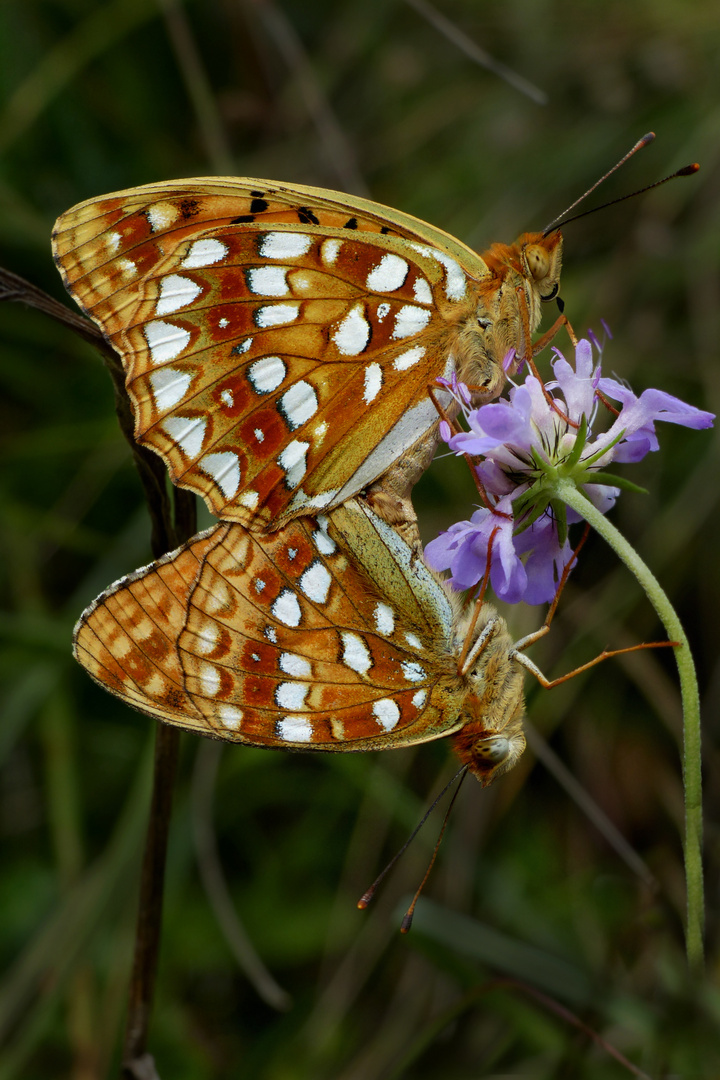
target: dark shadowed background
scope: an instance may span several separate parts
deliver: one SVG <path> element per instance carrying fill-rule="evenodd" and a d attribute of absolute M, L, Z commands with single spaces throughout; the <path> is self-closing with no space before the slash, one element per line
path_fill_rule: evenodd
<path fill-rule="evenodd" d="M 720 1076 L 718 757 L 718 434 L 664 426 L 659 450 L 628 474 L 650 494 L 623 496 L 613 516 L 675 600 L 694 646 L 704 700 L 709 964 L 706 982 L 685 975 L 679 701 L 671 656 L 664 650 L 610 662 L 550 692 L 528 685 L 529 712 L 541 753 L 557 755 L 580 791 L 568 792 L 529 749 L 519 768 L 490 790 L 466 783 L 410 937 L 397 933 L 403 909 L 423 873 L 440 822 L 430 826 L 395 870 L 375 906 L 361 915 L 354 904 L 454 767 L 445 743 L 378 755 L 299 756 L 211 745 L 184 735 L 171 840 L 163 946 L 151 1042 L 162 1080 L 538 1077 L 612 1079 L 629 1071 L 532 991 L 569 1010 L 651 1077 Z M 562 295 L 577 331 L 611 325 L 604 365 L 640 390 L 654 385 L 716 412 L 720 398 L 718 251 L 720 247 L 720 13 L 715 1 L 437 0 L 454 29 L 544 92 L 542 105 L 479 65 L 411 3 L 339 0 L 159 0 L 5 0 L 0 9 L 0 263 L 63 299 L 48 242 L 55 216 L 80 199 L 154 180 L 219 173 L 273 178 L 354 191 L 424 218 L 478 249 L 546 224 L 650 128 L 659 140 L 608 182 L 600 203 L 698 159 L 701 173 L 567 227 Z M 147 798 L 153 723 L 97 689 L 69 656 L 72 625 L 84 606 L 110 582 L 149 560 L 149 524 L 128 448 L 117 430 L 110 381 L 91 347 L 29 308 L 0 305 L 2 616 L 0 755 L 0 1038 L 0 1079 L 117 1076 Z M 601 542 L 590 539 L 551 633 L 531 654 L 548 674 L 559 675 L 603 650 L 661 636 L 649 603 Z M 471 512 L 474 492 L 461 465 L 445 459 L 421 482 L 417 500 L 426 536 Z M 284 1012 L 267 1003 L 281 996 L 267 977 L 258 990 L 242 972 L 215 913 L 229 898 L 265 965 L 293 1002 Z M 509 616 L 517 636 L 542 622 L 542 611 L 525 608 Z M 216 847 L 228 891 L 217 878 Z"/>

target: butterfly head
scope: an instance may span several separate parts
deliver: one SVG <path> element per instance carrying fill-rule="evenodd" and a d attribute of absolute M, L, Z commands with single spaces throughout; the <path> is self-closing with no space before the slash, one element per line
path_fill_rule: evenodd
<path fill-rule="evenodd" d="M 556 230 L 546 236 L 541 233 L 525 233 L 512 245 L 497 243 L 481 255 L 490 273 L 479 285 L 473 310 L 464 312 L 458 324 L 452 350 L 455 357 L 458 378 L 469 386 L 478 400 L 490 400 L 501 392 L 507 375 L 513 375 L 532 346 L 526 335 L 537 330 L 541 320 L 541 304 L 555 298 L 559 290 L 562 256 L 562 235 Z M 516 359 L 507 370 L 502 366 L 510 349 L 515 349 Z"/>
<path fill-rule="evenodd" d="M 525 749 L 526 743 L 522 728 L 525 711 L 522 692 L 517 700 L 505 702 L 505 711 L 495 710 L 493 716 L 484 715 L 477 707 L 479 699 L 473 696 L 466 703 L 466 714 L 474 714 L 474 719 L 469 719 L 464 728 L 453 736 L 453 750 L 483 786 L 488 786 L 494 779 L 512 769 L 517 763 Z M 501 726 L 497 730 L 493 727 L 497 721 Z"/>
<path fill-rule="evenodd" d="M 542 303 L 554 300 L 558 293 L 562 260 L 562 235 L 557 229 L 547 235 L 540 233 L 527 233 L 522 235 L 513 247 L 518 248 L 523 275 L 537 292 Z"/>

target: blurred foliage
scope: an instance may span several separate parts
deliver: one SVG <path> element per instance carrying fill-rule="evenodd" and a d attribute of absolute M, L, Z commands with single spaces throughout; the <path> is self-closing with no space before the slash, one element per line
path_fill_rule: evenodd
<path fill-rule="evenodd" d="M 632 473 L 650 494 L 623 496 L 614 515 L 676 602 L 697 653 L 705 707 L 709 974 L 690 983 L 684 968 L 678 701 L 671 658 L 661 651 L 610 662 L 549 693 L 528 685 L 531 723 L 636 854 L 625 859 L 532 754 L 493 790 L 466 784 L 411 935 L 396 932 L 404 905 L 423 873 L 434 838 L 432 824 L 398 866 L 374 906 L 361 915 L 354 904 L 453 768 L 444 743 L 385 755 L 327 758 L 225 748 L 214 785 L 200 782 L 219 765 L 206 744 L 184 735 L 171 840 L 164 933 L 151 1043 L 162 1078 L 252 1077 L 272 1080 L 523 1076 L 612 1080 L 628 1070 L 586 1033 L 593 1030 L 652 1078 L 720 1076 L 718 753 L 718 434 L 666 428 L 660 449 Z M 653 4 L 582 0 L 438 0 L 444 15 L 471 39 L 548 94 L 543 107 L 475 64 L 409 4 L 384 0 L 187 0 L 5 0 L 0 9 L 0 263 L 62 299 L 48 244 L 54 216 L 80 199 L 152 180 L 224 172 L 351 189 L 432 221 L 479 249 L 550 221 L 649 128 L 660 139 L 606 184 L 606 198 L 637 188 L 693 159 L 701 173 L 569 226 L 565 235 L 567 311 L 579 332 L 606 319 L 615 333 L 604 363 L 639 389 L 655 385 L 717 412 L 719 402 L 720 14 L 713 0 L 655 0 Z M 34 311 L 7 303 L 0 308 L 2 487 L 0 803 L 4 871 L 0 880 L 0 1079 L 117 1076 L 148 790 L 152 724 L 97 689 L 69 657 L 72 624 L 84 606 L 109 582 L 149 560 L 148 523 L 129 452 L 116 429 L 109 378 L 93 350 Z M 550 635 L 532 653 L 547 673 L 560 674 L 602 650 L 659 635 L 651 608 L 601 544 L 590 540 Z M 232 902 L 259 954 L 293 1002 L 283 1013 L 263 1002 L 236 964 L 198 870 L 196 848 L 216 841 Z M 474 495 L 461 467 L 445 459 L 421 483 L 417 500 L 429 538 L 441 525 L 467 515 Z M 518 636 L 538 624 L 543 613 L 525 609 L 510 616 Z"/>

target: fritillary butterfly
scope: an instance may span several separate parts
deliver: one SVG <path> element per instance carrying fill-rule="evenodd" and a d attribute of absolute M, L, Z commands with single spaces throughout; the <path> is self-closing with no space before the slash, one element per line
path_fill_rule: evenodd
<path fill-rule="evenodd" d="M 167 464 L 172 481 L 202 495 L 216 516 L 254 528 L 276 528 L 294 517 L 337 506 L 379 478 L 438 423 L 437 411 L 427 392 L 438 376 L 456 374 L 486 399 L 497 395 L 505 379 L 503 360 L 513 346 L 519 360 L 531 350 L 529 335 L 539 326 L 541 302 L 557 295 L 562 247 L 560 232 L 525 234 L 513 245 L 494 244 L 482 257 L 451 236 L 415 218 L 364 199 L 314 188 L 260 180 L 209 178 L 147 185 L 81 203 L 60 217 L 53 232 L 53 251 L 68 290 L 84 311 L 96 321 L 122 358 L 139 441 L 155 450 Z"/>
<path fill-rule="evenodd" d="M 464 662 L 460 659 L 471 614 L 458 616 L 445 588 L 396 532 L 360 500 L 352 500 L 322 516 L 298 518 L 272 533 L 253 533 L 238 523 L 221 523 L 162 559 L 122 579 L 101 595 L 82 616 L 75 631 L 75 655 L 96 681 L 134 707 L 158 719 L 207 735 L 256 746 L 319 751 L 360 751 L 401 747 L 453 734 L 455 750 L 484 785 L 515 764 L 525 747 L 522 655 L 516 652 L 504 623 L 489 604 L 483 605 L 475 630 L 475 642 Z"/>

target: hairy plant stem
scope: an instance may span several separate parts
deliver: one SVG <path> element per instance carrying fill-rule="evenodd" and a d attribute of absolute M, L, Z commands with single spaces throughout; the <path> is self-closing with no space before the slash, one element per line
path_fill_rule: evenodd
<path fill-rule="evenodd" d="M 689 968 L 696 973 L 703 965 L 704 901 L 702 855 L 703 820 L 702 815 L 701 743 L 700 704 L 695 667 L 688 640 L 681 623 L 667 596 L 654 576 L 622 534 L 587 498 L 570 480 L 557 478 L 552 485 L 553 494 L 575 510 L 604 538 L 636 577 L 666 629 L 669 640 L 679 642 L 674 652 L 679 674 L 683 713 L 683 775 L 685 799 L 685 828 L 684 851 L 687 897 L 686 947 Z"/>

